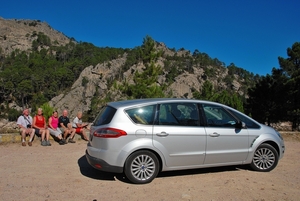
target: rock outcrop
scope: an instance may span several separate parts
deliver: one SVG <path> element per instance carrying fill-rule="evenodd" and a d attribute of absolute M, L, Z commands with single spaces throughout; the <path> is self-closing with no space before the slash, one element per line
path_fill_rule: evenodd
<path fill-rule="evenodd" d="M 41 22 L 37 20 L 22 20 L 12 19 L 8 20 L 0 17 L 0 47 L 5 55 L 9 54 L 14 50 L 18 49 L 21 51 L 26 51 L 30 50 L 32 46 L 32 42 L 37 39 L 36 33 L 37 34 L 41 32 L 48 36 L 53 44 L 60 45 L 64 45 L 70 42 L 70 39 L 62 33 L 50 27 L 48 23 L 44 22 Z"/>
<path fill-rule="evenodd" d="M 114 80 L 118 75 L 122 66 L 126 61 L 126 53 L 119 58 L 106 63 L 102 63 L 95 66 L 89 66 L 84 69 L 77 80 L 74 83 L 70 90 L 53 98 L 49 103 L 49 104 L 60 112 L 64 109 L 68 110 L 71 117 L 75 117 L 78 110 L 79 111 L 85 112 L 90 109 L 92 96 L 94 97 L 96 90 L 99 97 L 105 97 L 107 93 L 115 93 L 114 99 L 119 100 L 123 99 L 118 92 L 115 92 L 108 87 L 108 82 Z M 205 73 L 202 68 L 193 67 L 193 74 L 185 71 L 174 78 L 173 82 L 167 89 L 172 92 L 172 97 L 193 98 L 192 89 L 200 91 L 205 80 L 203 79 Z M 128 83 L 133 83 L 134 71 L 142 71 L 147 67 L 142 63 L 138 63 L 138 64 L 131 66 L 127 71 L 122 74 Z M 172 51 L 166 47 L 164 43 L 157 43 L 156 49 L 163 50 L 165 55 L 173 56 L 176 53 L 180 56 L 190 54 L 189 51 L 183 50 L 177 52 Z M 210 80 L 214 86 L 226 89 L 228 86 L 217 78 L 226 76 L 227 70 L 224 72 L 218 72 L 218 77 L 214 78 Z M 234 90 L 239 93 L 244 93 L 240 89 L 240 85 L 238 81 L 234 81 L 232 85 Z M 160 57 L 154 65 L 164 68 L 164 64 L 165 58 Z M 158 79 L 158 84 L 162 85 L 165 81 L 165 77 L 161 75 Z M 82 82 L 85 78 L 86 83 Z"/>
<path fill-rule="evenodd" d="M 71 90 L 65 93 L 55 97 L 49 102 L 50 105 L 60 111 L 64 109 L 68 110 L 71 118 L 75 117 L 77 112 L 80 111 L 85 112 L 89 110 L 91 104 L 91 100 L 97 90 L 101 97 L 105 96 L 105 94 L 108 90 L 107 84 L 108 80 L 113 79 L 116 75 L 121 66 L 125 63 L 126 59 L 126 54 L 124 57 L 111 61 L 109 66 L 108 63 L 104 63 L 94 66 L 89 66 L 84 69 L 81 73 L 79 77 L 74 83 L 71 88 Z M 82 81 L 86 79 L 86 83 Z"/>

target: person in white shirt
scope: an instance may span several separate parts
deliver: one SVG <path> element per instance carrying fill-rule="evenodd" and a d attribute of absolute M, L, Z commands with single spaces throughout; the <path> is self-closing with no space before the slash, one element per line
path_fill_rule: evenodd
<path fill-rule="evenodd" d="M 17 122 L 18 127 L 19 127 L 22 140 L 22 146 L 26 146 L 26 136 L 29 135 L 30 137 L 29 142 L 28 140 L 28 145 L 31 146 L 32 146 L 32 141 L 34 137 L 35 131 L 32 127 L 32 118 L 29 114 L 29 109 L 24 109 L 22 115 L 18 117 Z"/>
<path fill-rule="evenodd" d="M 88 141 L 88 137 L 87 137 L 85 129 L 86 129 L 88 125 L 87 123 L 83 123 L 82 120 L 82 112 L 78 112 L 76 117 L 74 119 L 72 123 L 72 127 L 76 129 L 75 133 L 82 135 L 82 138 L 86 141 Z"/>

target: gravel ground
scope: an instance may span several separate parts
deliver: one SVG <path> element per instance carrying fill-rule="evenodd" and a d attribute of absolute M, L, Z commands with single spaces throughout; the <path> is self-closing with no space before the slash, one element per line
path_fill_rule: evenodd
<path fill-rule="evenodd" d="M 42 147 L 38 142 L 34 142 L 33 146 L 21 147 L 20 143 L 0 145 L 0 163 L 1 167 L 0 172 L 0 200 L 74 200 L 87 201 L 120 200 L 151 200 L 156 201 L 197 200 L 257 200 L 261 201 L 268 200 L 300 200 L 300 144 L 299 135 L 284 135 L 286 147 L 286 152 L 284 158 L 280 160 L 278 165 L 273 171 L 266 173 L 255 172 L 250 170 L 245 166 L 200 169 L 194 170 L 167 172 L 161 173 L 150 184 L 140 185 L 135 185 L 128 182 L 122 174 L 105 173 L 94 169 L 87 163 L 85 156 L 86 142 L 81 140 L 74 144 L 69 144 L 61 146 L 52 141 L 52 147 Z"/>

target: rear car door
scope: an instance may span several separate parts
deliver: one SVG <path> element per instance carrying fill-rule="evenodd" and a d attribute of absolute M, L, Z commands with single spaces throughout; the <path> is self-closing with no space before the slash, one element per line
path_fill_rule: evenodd
<path fill-rule="evenodd" d="M 221 106 L 212 104 L 203 104 L 203 109 L 207 123 L 207 125 L 205 128 L 207 135 L 207 139 L 206 156 L 204 164 L 235 164 L 239 163 L 243 161 L 247 158 L 249 149 L 248 136 L 248 130 L 245 128 L 236 128 L 237 119 L 230 114 L 226 109 Z"/>
<path fill-rule="evenodd" d="M 176 167 L 190 167 L 202 164 L 204 160 L 205 156 L 206 142 L 206 135 L 204 127 L 200 125 L 200 121 L 198 108 L 196 103 L 186 102 L 166 103 L 158 105 L 158 113 L 154 124 L 153 131 L 153 144 L 156 148 L 160 150 L 164 157 L 165 163 L 169 168 Z"/>

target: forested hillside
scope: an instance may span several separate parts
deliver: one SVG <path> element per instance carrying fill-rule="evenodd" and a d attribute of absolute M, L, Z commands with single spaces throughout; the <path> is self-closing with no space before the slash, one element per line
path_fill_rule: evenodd
<path fill-rule="evenodd" d="M 300 104 L 298 91 L 300 84 L 300 68 L 299 64 L 300 52 L 299 43 L 295 43 L 287 52 L 288 58 L 279 58 L 280 69 L 273 69 L 272 75 L 260 76 L 254 74 L 232 64 L 227 66 L 216 58 L 212 58 L 207 54 L 196 50 L 192 53 L 183 49 L 177 50 L 168 48 L 162 43 L 157 42 L 149 36 L 145 36 L 140 46 L 130 49 L 107 47 L 97 47 L 90 43 L 78 42 L 74 39 L 65 44 L 59 44 L 44 32 L 32 32 L 32 40 L 31 47 L 26 50 L 15 49 L 8 54 L 4 49 L 0 48 L 0 91 L 1 117 L 14 121 L 20 112 L 11 107 L 12 103 L 21 107 L 31 107 L 34 113 L 36 108 L 48 102 L 59 95 L 63 96 L 69 93 L 73 84 L 80 78 L 81 86 L 89 86 L 95 88 L 90 104 L 83 100 L 87 97 L 82 96 L 82 104 L 86 105 L 88 109 L 84 111 L 88 120 L 93 119 L 99 108 L 107 102 L 126 99 L 160 97 L 174 97 L 204 99 L 224 103 L 244 112 L 262 122 L 292 121 L 295 129 L 299 124 Z M 98 80 L 91 81 L 92 77 L 88 74 L 81 78 L 81 74 L 89 65 L 93 68 L 93 73 L 98 75 Z M 125 63 L 117 63 L 120 58 L 125 58 Z M 0 40 L 6 40 L 5 36 L 0 36 Z M 99 80 L 106 87 L 100 87 Z"/>
<path fill-rule="evenodd" d="M 299 129 L 300 117 L 300 42 L 295 42 L 291 47 L 287 48 L 287 58 L 279 57 L 278 58 L 280 69 L 273 68 L 272 74 L 261 77 L 254 87 L 250 88 L 248 93 L 250 98 L 247 101 L 247 109 L 249 113 L 260 122 L 267 122 L 268 124 L 281 121 L 291 121 L 293 129 Z"/>

